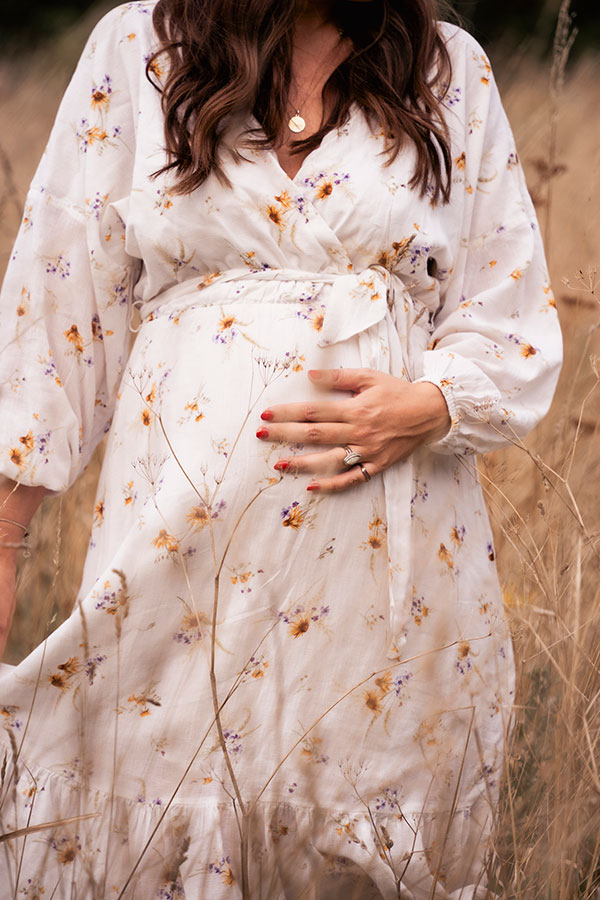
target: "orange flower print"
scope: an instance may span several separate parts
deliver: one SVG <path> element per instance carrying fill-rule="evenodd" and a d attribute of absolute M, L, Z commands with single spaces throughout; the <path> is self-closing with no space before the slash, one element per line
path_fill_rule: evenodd
<path fill-rule="evenodd" d="M 105 109 L 108 105 L 112 91 L 112 83 L 109 75 L 105 75 L 104 80 L 98 85 L 93 87 L 91 93 L 91 105 L 93 110 Z"/>
<path fill-rule="evenodd" d="M 157 58 L 155 58 L 148 63 L 148 71 L 152 73 L 157 79 L 161 79 L 163 77 L 164 71 Z"/>
<path fill-rule="evenodd" d="M 166 529 L 161 529 L 159 533 L 152 543 L 158 548 L 163 548 L 170 552 L 174 552 L 178 550 L 179 545 L 177 540 L 173 535 L 168 533 Z"/>
<path fill-rule="evenodd" d="M 282 523 L 283 527 L 289 527 L 297 531 L 301 526 L 305 519 L 305 515 L 298 501 L 294 501 L 290 506 L 285 508 L 281 511 Z"/>
<path fill-rule="evenodd" d="M 427 618 L 429 614 L 429 607 L 425 604 L 423 596 L 419 597 L 414 584 L 411 605 L 411 615 L 416 625 L 420 627 L 422 625 L 423 619 Z"/>
<path fill-rule="evenodd" d="M 142 412 L 141 416 L 141 420 L 144 426 L 149 427 L 151 423 L 151 414 L 149 409 L 145 408 Z"/>
<path fill-rule="evenodd" d="M 27 451 L 33 450 L 34 444 L 33 434 L 31 429 L 27 434 L 19 438 L 20 443 L 24 446 Z"/>
<path fill-rule="evenodd" d="M 385 548 L 386 542 L 387 525 L 378 514 L 375 504 L 373 507 L 373 517 L 369 522 L 368 528 L 369 532 L 368 538 L 359 545 L 361 549 L 375 551 Z"/>
<path fill-rule="evenodd" d="M 381 695 L 375 691 L 366 691 L 364 695 L 364 701 L 367 708 L 376 717 L 380 715 L 383 709 L 381 702 Z"/>
<path fill-rule="evenodd" d="M 546 297 L 546 302 L 544 310 L 551 309 L 556 309 L 556 302 L 555 297 L 550 284 L 546 283 L 543 287 L 543 291 Z"/>
<path fill-rule="evenodd" d="M 233 886 L 235 883 L 235 879 L 230 864 L 230 856 L 222 857 L 216 862 L 211 862 L 208 866 L 208 871 L 221 877 L 221 882 L 227 886 Z"/>
<path fill-rule="evenodd" d="M 469 655 L 471 650 L 469 642 L 465 641 L 459 641 L 457 648 L 457 655 L 456 668 L 459 674 L 465 674 L 472 669 L 472 663 Z"/>
<path fill-rule="evenodd" d="M 452 555 L 450 551 L 446 547 L 444 543 L 440 543 L 440 546 L 437 554 L 440 560 L 447 565 L 450 570 L 454 569 L 454 563 Z"/>
<path fill-rule="evenodd" d="M 510 274 L 510 276 L 513 280 L 518 281 L 522 278 L 522 274 L 523 274 L 521 270 L 517 268 Z"/>
<path fill-rule="evenodd" d="M 63 691 L 67 690 L 69 686 L 67 678 L 61 673 L 52 673 L 49 677 L 50 684 L 55 687 Z"/>
<path fill-rule="evenodd" d="M 526 359 L 535 356 L 538 351 L 533 345 L 516 334 L 511 333 L 511 334 L 506 335 L 507 340 L 513 343 L 519 347 L 522 357 Z"/>
<path fill-rule="evenodd" d="M 139 712 L 140 717 L 148 717 L 151 713 L 150 706 L 159 707 L 161 706 L 161 701 L 154 691 L 150 690 L 139 695 L 132 693 L 128 698 L 128 703 L 130 704 L 129 711 L 133 711 L 135 710 Z"/>
<path fill-rule="evenodd" d="M 377 258 L 377 264 L 383 267 L 391 270 L 401 261 L 409 255 L 411 246 L 417 235 L 414 232 L 411 236 L 402 238 L 400 241 L 392 241 L 391 250 L 385 249 L 381 250 Z M 415 223 L 414 227 L 418 230 L 419 226 Z"/>
<path fill-rule="evenodd" d="M 366 850 L 367 848 L 365 844 L 359 837 L 356 831 L 355 826 L 358 820 L 355 818 L 351 820 L 343 816 L 340 815 L 333 819 L 337 823 L 335 830 L 338 835 L 348 841 L 358 845 L 363 849 Z"/>
<path fill-rule="evenodd" d="M 23 229 L 26 231 L 30 229 L 33 225 L 32 218 L 33 207 L 31 204 L 27 204 L 25 207 L 22 223 Z"/>
<path fill-rule="evenodd" d="M 349 173 L 343 173 L 333 172 L 326 175 L 321 174 L 316 178 L 308 178 L 304 179 L 304 183 L 315 190 L 315 198 L 321 200 L 328 198 L 333 193 L 334 187 L 343 183 L 351 181 Z"/>
<path fill-rule="evenodd" d="M 108 136 L 104 130 L 97 127 L 93 127 L 88 131 L 87 136 L 89 143 L 92 144 L 96 141 L 102 142 L 106 140 Z"/>
<path fill-rule="evenodd" d="M 231 329 L 236 322 L 235 316 L 223 314 L 219 321 L 219 331 L 223 332 L 227 330 L 227 329 Z"/>
<path fill-rule="evenodd" d="M 302 615 L 290 623 L 289 632 L 295 639 L 308 631 L 310 624 L 310 618 L 306 615 Z"/>
<path fill-rule="evenodd" d="M 311 324 L 313 329 L 318 332 L 322 330 L 324 322 L 324 313 L 321 309 L 317 311 L 314 311 L 310 317 Z"/>
<path fill-rule="evenodd" d="M 208 286 L 212 283 L 221 275 L 221 271 L 216 271 L 205 275 L 201 282 L 198 283 L 197 288 L 201 290 Z"/>
<path fill-rule="evenodd" d="M 457 168 L 464 171 L 466 164 L 466 155 L 464 150 L 454 161 Z"/>
<path fill-rule="evenodd" d="M 17 448 L 10 448 L 9 454 L 11 462 L 21 468 L 24 466 L 24 460 L 23 453 Z"/>
<path fill-rule="evenodd" d="M 102 499 L 96 503 L 94 510 L 94 519 L 97 524 L 101 524 L 103 520 L 104 516 L 105 509 L 104 500 Z"/>
<path fill-rule="evenodd" d="M 67 865 L 73 863 L 77 855 L 79 848 L 76 838 L 71 838 L 64 836 L 61 838 L 52 840 L 51 845 L 56 854 L 57 861 L 62 865 Z"/>
<path fill-rule="evenodd" d="M 162 215 L 164 211 L 173 208 L 173 199 L 172 201 L 173 192 L 166 189 L 157 189 L 157 198 L 154 204 L 154 209 L 160 210 L 160 215 Z"/>
<path fill-rule="evenodd" d="M 177 632 L 173 635 L 173 639 L 178 643 L 190 646 L 203 640 L 204 633 L 203 626 L 208 625 L 208 619 L 205 613 L 201 612 L 198 614 L 188 608 L 188 610 L 183 616 Z"/>
<path fill-rule="evenodd" d="M 122 490 L 123 494 L 123 501 L 125 505 L 131 505 L 135 500 L 137 495 L 134 489 L 134 481 L 130 480 L 125 486 Z"/>
<path fill-rule="evenodd" d="M 80 669 L 80 660 L 76 657 L 70 657 L 65 663 L 59 664 L 57 668 L 65 673 L 69 677 L 71 677 L 77 673 Z"/>
<path fill-rule="evenodd" d="M 154 383 L 149 391 L 144 398 L 146 402 L 151 406 L 154 402 L 156 398 L 156 383 Z"/>
<path fill-rule="evenodd" d="M 205 506 L 194 506 L 187 514 L 186 518 L 194 530 L 200 530 L 208 524 L 210 518 L 208 510 Z"/>
<path fill-rule="evenodd" d="M 322 620 L 328 616 L 330 612 L 330 606 L 313 606 L 309 608 L 299 605 L 291 611 L 283 612 L 278 612 L 278 619 L 288 625 L 288 632 L 295 639 L 307 633 L 310 627 L 311 623 L 319 623 L 323 626 L 324 624 Z"/>
<path fill-rule="evenodd" d="M 265 672 L 269 665 L 268 661 L 262 655 L 259 657 L 252 656 L 249 660 L 248 665 L 244 673 L 246 675 L 250 674 L 252 678 L 257 679 L 263 678 L 265 676 Z"/>
<path fill-rule="evenodd" d="M 81 663 L 78 657 L 70 657 L 65 663 L 57 665 L 57 671 L 49 675 L 48 678 L 50 685 L 64 693 L 71 688 L 73 679 L 78 675 L 81 670 Z"/>
<path fill-rule="evenodd" d="M 283 191 L 280 195 L 276 195 L 275 199 L 282 207 L 286 211 L 292 208 L 293 204 L 291 197 L 287 191 Z"/>
<path fill-rule="evenodd" d="M 30 303 L 31 297 L 30 292 L 23 286 L 21 293 L 21 299 L 16 309 L 16 313 L 17 317 L 22 317 L 26 315 L 28 311 L 28 304 Z"/>
<path fill-rule="evenodd" d="M 301 752 L 302 757 L 317 764 L 326 764 L 329 760 L 329 756 L 323 754 L 321 748 L 322 738 L 314 736 L 305 738 L 303 742 L 303 746 Z"/>
<path fill-rule="evenodd" d="M 281 211 L 274 205 L 268 205 L 266 211 L 269 218 L 281 231 L 285 227 Z"/>
<path fill-rule="evenodd" d="M 529 358 L 537 354 L 537 350 L 530 344 L 524 344 L 521 348 L 521 353 L 524 358 Z"/>
<path fill-rule="evenodd" d="M 333 190 L 333 183 L 329 180 L 323 182 L 318 186 L 316 195 L 317 199 L 325 199 L 326 197 L 330 196 Z"/>
<path fill-rule="evenodd" d="M 375 679 L 375 684 L 379 690 L 382 696 L 386 694 L 390 691 L 392 684 L 392 680 L 391 673 L 388 671 Z"/>
<path fill-rule="evenodd" d="M 297 349 L 292 353 L 286 351 L 286 362 L 288 362 L 292 371 L 296 373 L 303 371 L 304 366 L 302 365 L 305 361 L 305 356 L 299 353 Z"/>
<path fill-rule="evenodd" d="M 194 421 L 198 422 L 204 418 L 204 414 L 199 410 L 198 401 L 194 401 L 190 403 L 186 403 L 185 410 L 194 414 Z"/>
<path fill-rule="evenodd" d="M 465 536 L 466 530 L 464 526 L 454 526 L 451 531 L 451 541 L 456 545 L 454 546 L 460 547 L 464 540 Z"/>
<path fill-rule="evenodd" d="M 83 340 L 79 332 L 77 325 L 73 324 L 68 330 L 64 332 L 64 335 L 68 341 L 72 344 L 77 354 L 83 353 L 84 347 Z"/>

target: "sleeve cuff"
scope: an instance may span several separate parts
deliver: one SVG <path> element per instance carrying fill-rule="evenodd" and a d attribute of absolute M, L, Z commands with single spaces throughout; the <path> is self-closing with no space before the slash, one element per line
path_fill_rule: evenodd
<path fill-rule="evenodd" d="M 478 433 L 483 428 L 489 427 L 492 418 L 497 418 L 501 402 L 501 394 L 491 380 L 473 363 L 449 351 L 434 350 L 424 352 L 423 363 L 423 375 L 416 382 L 428 382 L 438 386 L 446 401 L 452 424 L 444 437 L 426 444 L 431 451 L 445 455 L 455 454 L 470 455 L 486 449 L 479 446 Z"/>

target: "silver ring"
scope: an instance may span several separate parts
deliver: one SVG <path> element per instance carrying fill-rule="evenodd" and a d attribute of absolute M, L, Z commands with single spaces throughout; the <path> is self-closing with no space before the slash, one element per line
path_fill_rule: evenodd
<path fill-rule="evenodd" d="M 373 477 L 369 474 L 364 465 L 360 465 L 360 468 L 366 482 L 369 482 L 371 479 Z"/>
<path fill-rule="evenodd" d="M 346 446 L 342 447 L 346 451 L 346 455 L 343 461 L 346 466 L 349 467 L 360 464 L 363 458 L 362 454 Z"/>

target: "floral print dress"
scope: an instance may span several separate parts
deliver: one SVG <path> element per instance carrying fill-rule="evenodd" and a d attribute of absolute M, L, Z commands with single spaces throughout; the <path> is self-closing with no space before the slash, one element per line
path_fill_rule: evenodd
<path fill-rule="evenodd" d="M 177 196 L 167 176 L 151 177 L 164 161 L 160 95 L 145 77 L 145 63 L 156 45 L 151 2 L 130 2 L 111 11 L 94 30 L 62 103 L 49 144 L 34 180 L 4 286 L 1 311 L 1 471 L 11 479 L 61 492 L 76 479 L 104 434 L 108 435 L 83 583 L 70 618 L 18 666 L 1 672 L 1 819 L 2 847 L 0 898 L 318 898 L 475 897 L 483 884 L 481 865 L 492 820 L 512 702 L 513 662 L 494 563 L 494 549 L 473 456 L 525 434 L 549 408 L 561 360 L 560 332 L 536 220 L 488 62 L 474 39 L 451 25 L 441 24 L 454 67 L 444 103 L 453 143 L 452 201 L 443 207 L 409 186 L 415 154 L 408 146 L 387 168 L 383 134 L 373 131 L 356 103 L 345 126 L 329 133 L 290 180 L 271 151 L 242 146 L 241 134 L 257 121 L 239 115 L 226 121 L 223 161 L 231 187 L 212 176 L 189 196 Z M 272 466 L 288 449 L 255 439 L 260 411 L 275 403 L 321 397 L 306 376 L 308 368 L 371 367 L 406 379 L 431 381 L 443 390 L 453 421 L 448 434 L 365 484 L 334 497 L 310 494 L 307 476 L 280 475 Z"/>

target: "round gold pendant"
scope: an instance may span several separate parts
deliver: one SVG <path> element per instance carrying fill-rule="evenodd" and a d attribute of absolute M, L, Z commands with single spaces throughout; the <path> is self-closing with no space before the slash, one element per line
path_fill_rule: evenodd
<path fill-rule="evenodd" d="M 303 131 L 306 127 L 306 123 L 303 117 L 298 113 L 289 119 L 288 126 L 291 131 L 295 133 L 299 133 Z"/>

